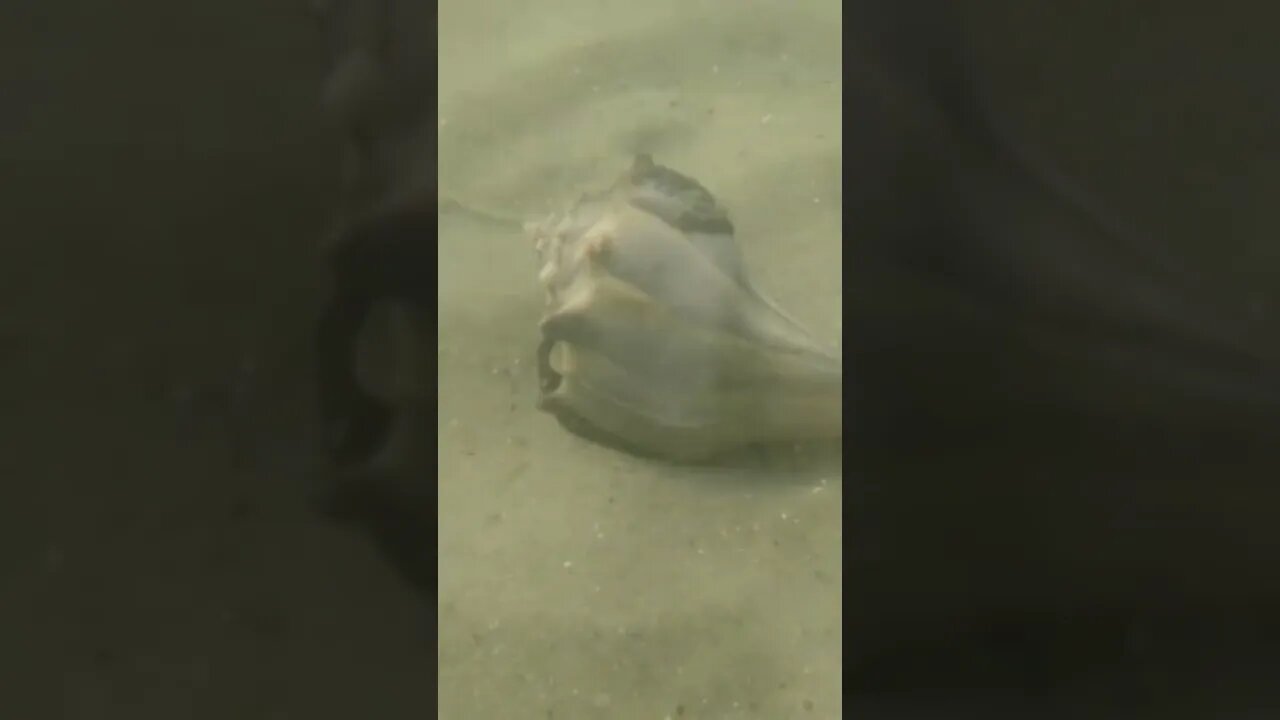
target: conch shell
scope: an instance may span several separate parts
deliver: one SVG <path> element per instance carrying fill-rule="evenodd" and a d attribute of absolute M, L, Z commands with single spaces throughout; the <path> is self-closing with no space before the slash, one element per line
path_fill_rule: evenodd
<path fill-rule="evenodd" d="M 746 445 L 839 439 L 842 431 L 842 366 L 840 350 L 825 346 L 752 286 L 747 276 L 731 222 L 714 197 L 697 182 L 641 156 L 609 191 L 583 197 L 565 213 L 525 227 L 535 243 L 546 304 L 537 356 L 540 385 L 539 409 L 554 415 L 568 430 L 642 454 L 680 461 L 706 460 Z"/>

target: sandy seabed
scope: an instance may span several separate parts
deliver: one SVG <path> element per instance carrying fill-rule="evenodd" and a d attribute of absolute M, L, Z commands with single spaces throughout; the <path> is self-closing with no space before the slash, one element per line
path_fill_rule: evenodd
<path fill-rule="evenodd" d="M 464 214 L 441 218 L 439 265 L 440 717 L 633 718 L 841 717 L 841 482 L 840 469 L 777 461 L 730 469 L 691 469 L 638 460 L 575 438 L 533 407 L 536 384 L 531 364 L 541 300 L 532 246 L 520 233 Z M 825 339 L 839 338 L 841 303 L 840 169 L 841 127 L 840 2 L 718 2 L 576 2 L 552 12 L 538 3 L 442 3 L 440 18 L 440 193 L 463 206 L 510 218 L 535 218 L 611 181 L 638 151 L 697 178 L 721 199 L 734 219 L 749 267 L 760 286 Z"/>

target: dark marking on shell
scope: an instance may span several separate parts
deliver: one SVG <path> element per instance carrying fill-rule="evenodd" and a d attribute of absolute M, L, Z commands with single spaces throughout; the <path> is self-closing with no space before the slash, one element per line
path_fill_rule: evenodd
<path fill-rule="evenodd" d="M 649 154 L 641 154 L 636 157 L 626 179 L 639 192 L 632 199 L 633 204 L 660 217 L 665 221 L 684 232 L 733 235 L 735 230 L 726 212 L 711 193 L 697 181 L 670 168 L 656 164 Z"/>

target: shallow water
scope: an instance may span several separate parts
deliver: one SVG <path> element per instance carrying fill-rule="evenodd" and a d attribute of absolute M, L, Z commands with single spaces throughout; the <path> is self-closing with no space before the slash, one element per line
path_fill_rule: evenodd
<path fill-rule="evenodd" d="M 305 347 L 324 291 L 317 247 L 339 199 L 339 145 L 317 107 L 326 54 L 300 3 L 229 2 L 196 6 L 148 1 L 115 7 L 73 0 L 5 4 L 5 126 L 0 145 L 12 181 L 0 198 L 10 229 L 0 270 L 5 303 L 0 332 L 4 376 L 0 580 L 0 707 L 20 718 L 425 718 L 435 705 L 428 615 L 373 544 L 315 514 L 299 469 L 317 461 Z M 660 467 L 581 442 L 535 412 L 529 368 L 537 304 L 532 249 L 512 232 L 455 213 L 444 218 L 443 290 L 442 417 L 459 421 L 441 440 L 441 717 L 638 717 L 838 717 L 840 479 L 820 468 L 711 472 Z M 563 4 L 450 2 L 441 7 L 443 191 L 498 215 L 540 213 L 618 171 L 638 148 L 702 180 L 730 206 L 758 284 L 827 340 L 839 331 L 838 108 L 840 6 L 753 3 Z M 974 5 L 988 68 L 1037 145 L 1126 219 L 1184 250 L 1273 329 L 1276 303 L 1276 104 L 1268 89 L 1276 52 L 1252 3 L 1220 3 L 1212 14 L 1172 5 L 1153 16 L 1148 3 L 1046 5 L 1000 0 Z M 1270 581 L 1275 534 L 1261 490 L 1210 503 L 1232 532 L 1217 547 L 1253 544 L 1232 563 L 1186 534 L 1188 551 L 1225 575 Z M 951 555 L 916 553 L 902 568 L 922 585 L 912 611 L 972 597 Z M 969 495 L 952 483 L 952 492 L 881 512 L 860 502 L 849 528 L 904 519 L 898 538 L 915 538 L 921 508 L 948 518 L 926 541 L 967 526 L 950 499 Z M 1052 520 L 1060 499 L 1031 490 L 1016 520 L 1064 554 L 1079 550 L 1080 526 Z M 1134 561 L 1089 539 L 1116 576 Z M 901 711 L 903 717 L 956 714 L 942 700 Z M 1185 485 L 1185 508 L 1204 508 L 1200 482 Z M 1046 587 L 1080 590 L 1073 565 Z M 1020 552 L 1001 526 L 984 536 Z M 630 76 L 631 92 L 600 80 Z M 1067 509 L 1099 506 L 1083 494 Z"/>
<path fill-rule="evenodd" d="M 638 459 L 578 439 L 536 408 L 532 359 L 541 304 L 533 247 L 518 229 L 446 212 L 439 223 L 439 644 L 441 717 L 636 718 L 841 717 L 841 479 L 838 464 L 817 465 L 776 457 L 725 469 L 683 468 Z M 840 3 L 572 3 L 552 13 L 527 3 L 487 4 L 443 2 L 440 14 L 440 193 L 466 207 L 507 218 L 536 217 L 608 182 L 640 151 L 701 181 L 728 207 L 757 284 L 824 339 L 839 338 L 841 305 L 840 170 Z"/>

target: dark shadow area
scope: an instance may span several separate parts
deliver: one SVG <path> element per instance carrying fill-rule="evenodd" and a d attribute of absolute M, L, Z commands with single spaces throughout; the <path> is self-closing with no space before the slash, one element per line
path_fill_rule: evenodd
<path fill-rule="evenodd" d="M 0 492 L 0 706 L 5 716 L 39 719 L 111 718 L 431 717 L 435 658 L 426 614 L 369 544 L 314 512 L 310 479 L 323 455 L 314 390 L 312 336 L 327 291 L 320 250 L 341 190 L 338 140 L 321 119 L 319 90 L 325 69 L 324 40 L 305 16 L 305 3 L 134 4 L 112 8 L 88 2 L 21 2 L 0 7 L 0 155 L 5 244 L 0 254 L 0 349 L 4 490 Z"/>
<path fill-rule="evenodd" d="M 1260 128 L 1280 122 L 1280 105 L 1258 101 L 1280 55 L 1234 39 L 1260 17 L 1239 3 L 1208 20 L 1189 4 L 1109 6 L 1107 12 L 983 3 L 946 17 L 941 2 L 847 4 L 846 21 L 861 29 L 846 37 L 846 108 L 860 128 L 845 134 L 846 346 L 850 348 L 845 533 L 846 690 L 867 717 L 1017 717 L 1226 717 L 1271 706 L 1280 654 L 1280 570 L 1269 560 L 1280 547 L 1280 344 L 1280 265 L 1266 243 L 1278 230 L 1267 199 L 1280 180 L 1251 153 L 1274 156 L 1280 146 Z M 1188 185 L 1252 178 L 1212 206 Z"/>

